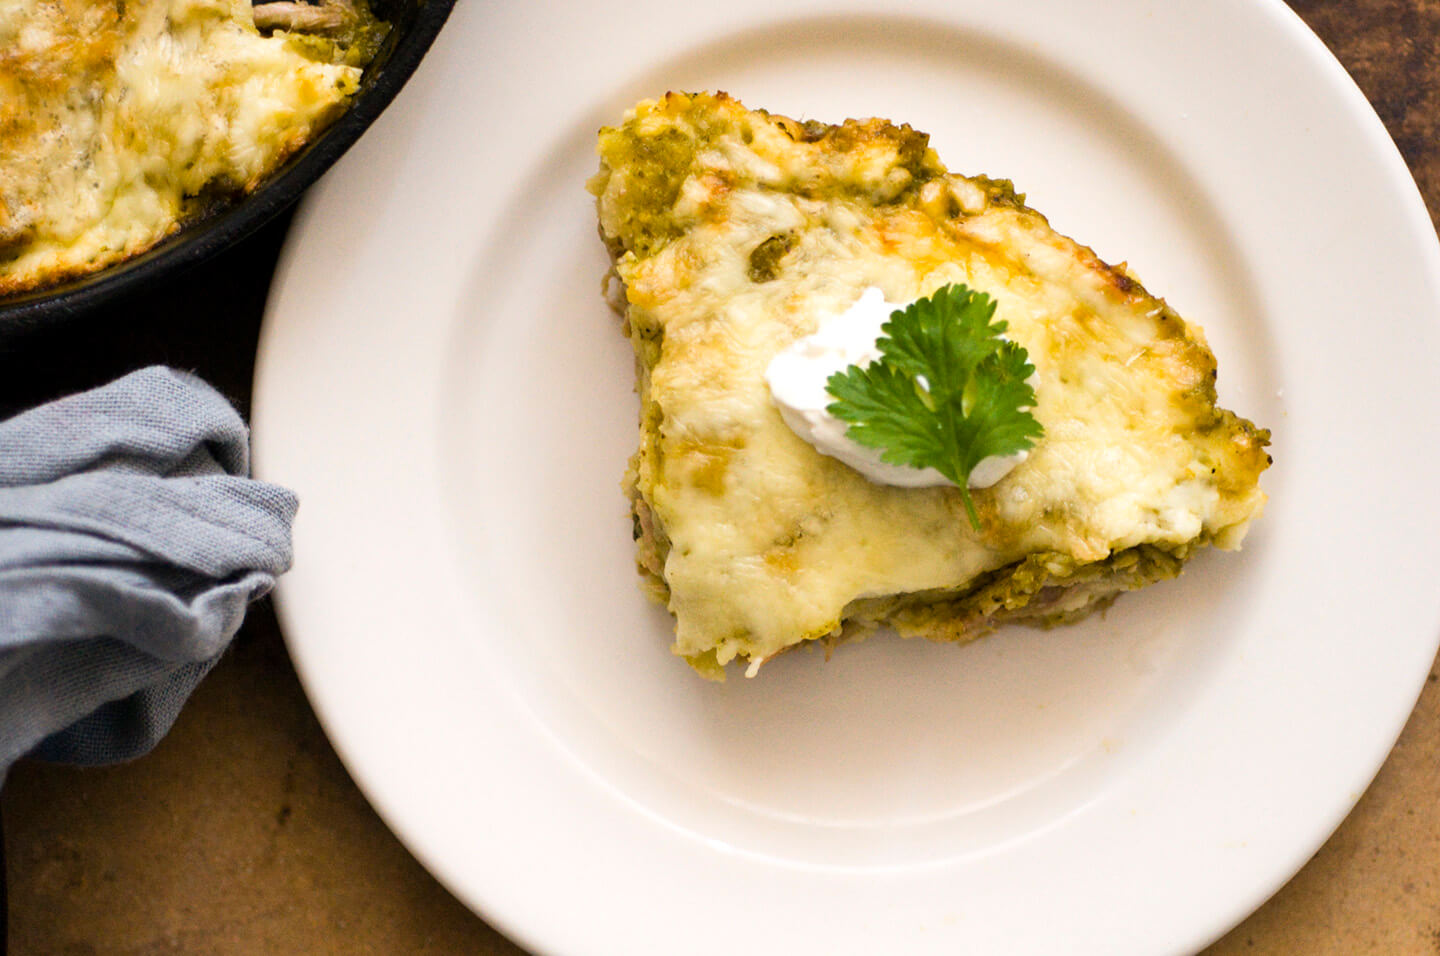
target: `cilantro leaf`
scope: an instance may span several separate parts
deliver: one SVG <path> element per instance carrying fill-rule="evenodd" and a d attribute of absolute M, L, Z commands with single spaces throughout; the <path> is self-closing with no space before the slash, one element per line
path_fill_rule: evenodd
<path fill-rule="evenodd" d="M 827 391 L 836 399 L 826 410 L 848 424 L 846 435 L 859 444 L 880 450 L 884 463 L 934 469 L 958 486 L 971 524 L 978 531 L 981 525 L 967 486 L 970 473 L 985 457 L 1011 455 L 1030 448 L 1044 431 L 1030 411 L 1037 399 L 1028 380 L 1034 371 L 1025 348 L 1001 336 L 1008 324 L 993 319 L 997 304 L 987 295 L 954 283 L 891 314 L 876 344 L 882 356 L 865 368 L 852 365 L 827 379 Z"/>

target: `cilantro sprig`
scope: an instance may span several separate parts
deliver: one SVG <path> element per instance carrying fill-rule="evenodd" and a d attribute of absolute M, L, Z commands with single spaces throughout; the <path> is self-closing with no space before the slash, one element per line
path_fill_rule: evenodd
<path fill-rule="evenodd" d="M 1030 411 L 1036 403 L 1034 388 L 1026 381 L 1035 373 L 1023 346 L 1002 337 L 1008 323 L 994 320 L 995 300 L 962 284 L 952 283 L 892 314 L 876 344 L 882 357 L 864 368 L 854 365 L 827 378 L 827 391 L 837 399 L 826 410 L 849 424 L 846 434 L 859 444 L 880 450 L 882 461 L 895 465 L 934 469 L 958 486 L 970 522 L 977 531 L 982 527 L 968 488 L 968 477 L 978 463 L 989 456 L 1007 456 L 1030 448 L 1044 431 Z"/>

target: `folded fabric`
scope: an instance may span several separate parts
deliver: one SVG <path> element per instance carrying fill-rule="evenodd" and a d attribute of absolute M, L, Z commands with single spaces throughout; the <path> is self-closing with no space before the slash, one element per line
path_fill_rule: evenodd
<path fill-rule="evenodd" d="M 250 479 L 247 426 L 221 395 L 194 375 L 152 366 L 96 390 L 72 395 L 0 422 L 0 780 L 20 755 L 88 765 L 129 759 L 149 751 L 167 731 L 190 693 L 223 652 L 241 623 L 248 603 L 267 592 L 291 563 L 291 527 L 297 503 L 291 491 Z"/>

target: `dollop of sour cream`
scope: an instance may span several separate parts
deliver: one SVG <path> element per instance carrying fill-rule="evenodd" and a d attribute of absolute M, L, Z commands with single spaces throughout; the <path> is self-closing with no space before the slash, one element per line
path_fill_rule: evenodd
<path fill-rule="evenodd" d="M 825 410 L 836 399 L 825 389 L 829 376 L 852 365 L 864 367 L 881 357 L 875 342 L 883 335 L 881 328 L 894 311 L 905 308 L 887 301 L 880 289 L 870 286 L 848 310 L 822 318 L 817 331 L 798 340 L 774 357 L 767 367 L 764 377 L 786 425 L 820 452 L 840 460 L 875 483 L 904 487 L 954 486 L 952 482 L 933 468 L 916 468 L 882 462 L 880 450 L 861 445 L 846 436 L 848 425 Z M 1014 455 L 986 457 L 971 471 L 967 484 L 973 488 L 986 488 L 998 482 L 1029 455 L 1024 450 Z"/>

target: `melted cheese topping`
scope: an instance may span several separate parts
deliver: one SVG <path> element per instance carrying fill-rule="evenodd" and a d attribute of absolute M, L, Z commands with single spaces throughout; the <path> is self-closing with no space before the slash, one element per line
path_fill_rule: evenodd
<path fill-rule="evenodd" d="M 639 516 L 653 524 L 664 593 L 677 620 L 676 651 L 702 666 L 742 657 L 761 661 L 796 643 L 835 633 L 852 610 L 877 597 L 912 594 L 954 596 L 987 574 L 1036 556 L 1070 570 L 1145 545 L 1185 558 L 1201 542 L 1235 547 L 1264 499 L 1255 481 L 1267 463 L 1264 432 L 1214 406 L 1214 361 L 1199 332 L 1129 278 L 1053 230 L 1004 183 L 950 176 L 914 131 L 873 120 L 820 129 L 745 109 L 726 96 L 671 96 L 635 107 L 621 127 L 601 132 L 602 172 L 591 185 L 629 302 L 627 317 L 640 368 L 642 440 L 630 474 Z M 989 293 L 1038 371 L 1036 415 L 1046 432 L 1027 459 L 993 487 L 973 493 L 985 530 L 972 532 L 956 489 L 887 487 L 818 452 L 786 427 L 765 385 L 764 371 L 775 354 L 814 330 L 818 316 L 841 311 L 873 285 L 891 302 L 909 302 L 953 281 Z"/>
<path fill-rule="evenodd" d="M 312 60 L 282 34 L 264 37 L 255 30 L 249 0 L 19 0 L 0 5 L 0 140 L 5 146 L 0 172 L 0 294 L 32 288 L 99 268 L 148 248 L 171 231 L 209 195 L 251 189 L 336 115 L 359 85 L 359 67 Z"/>

